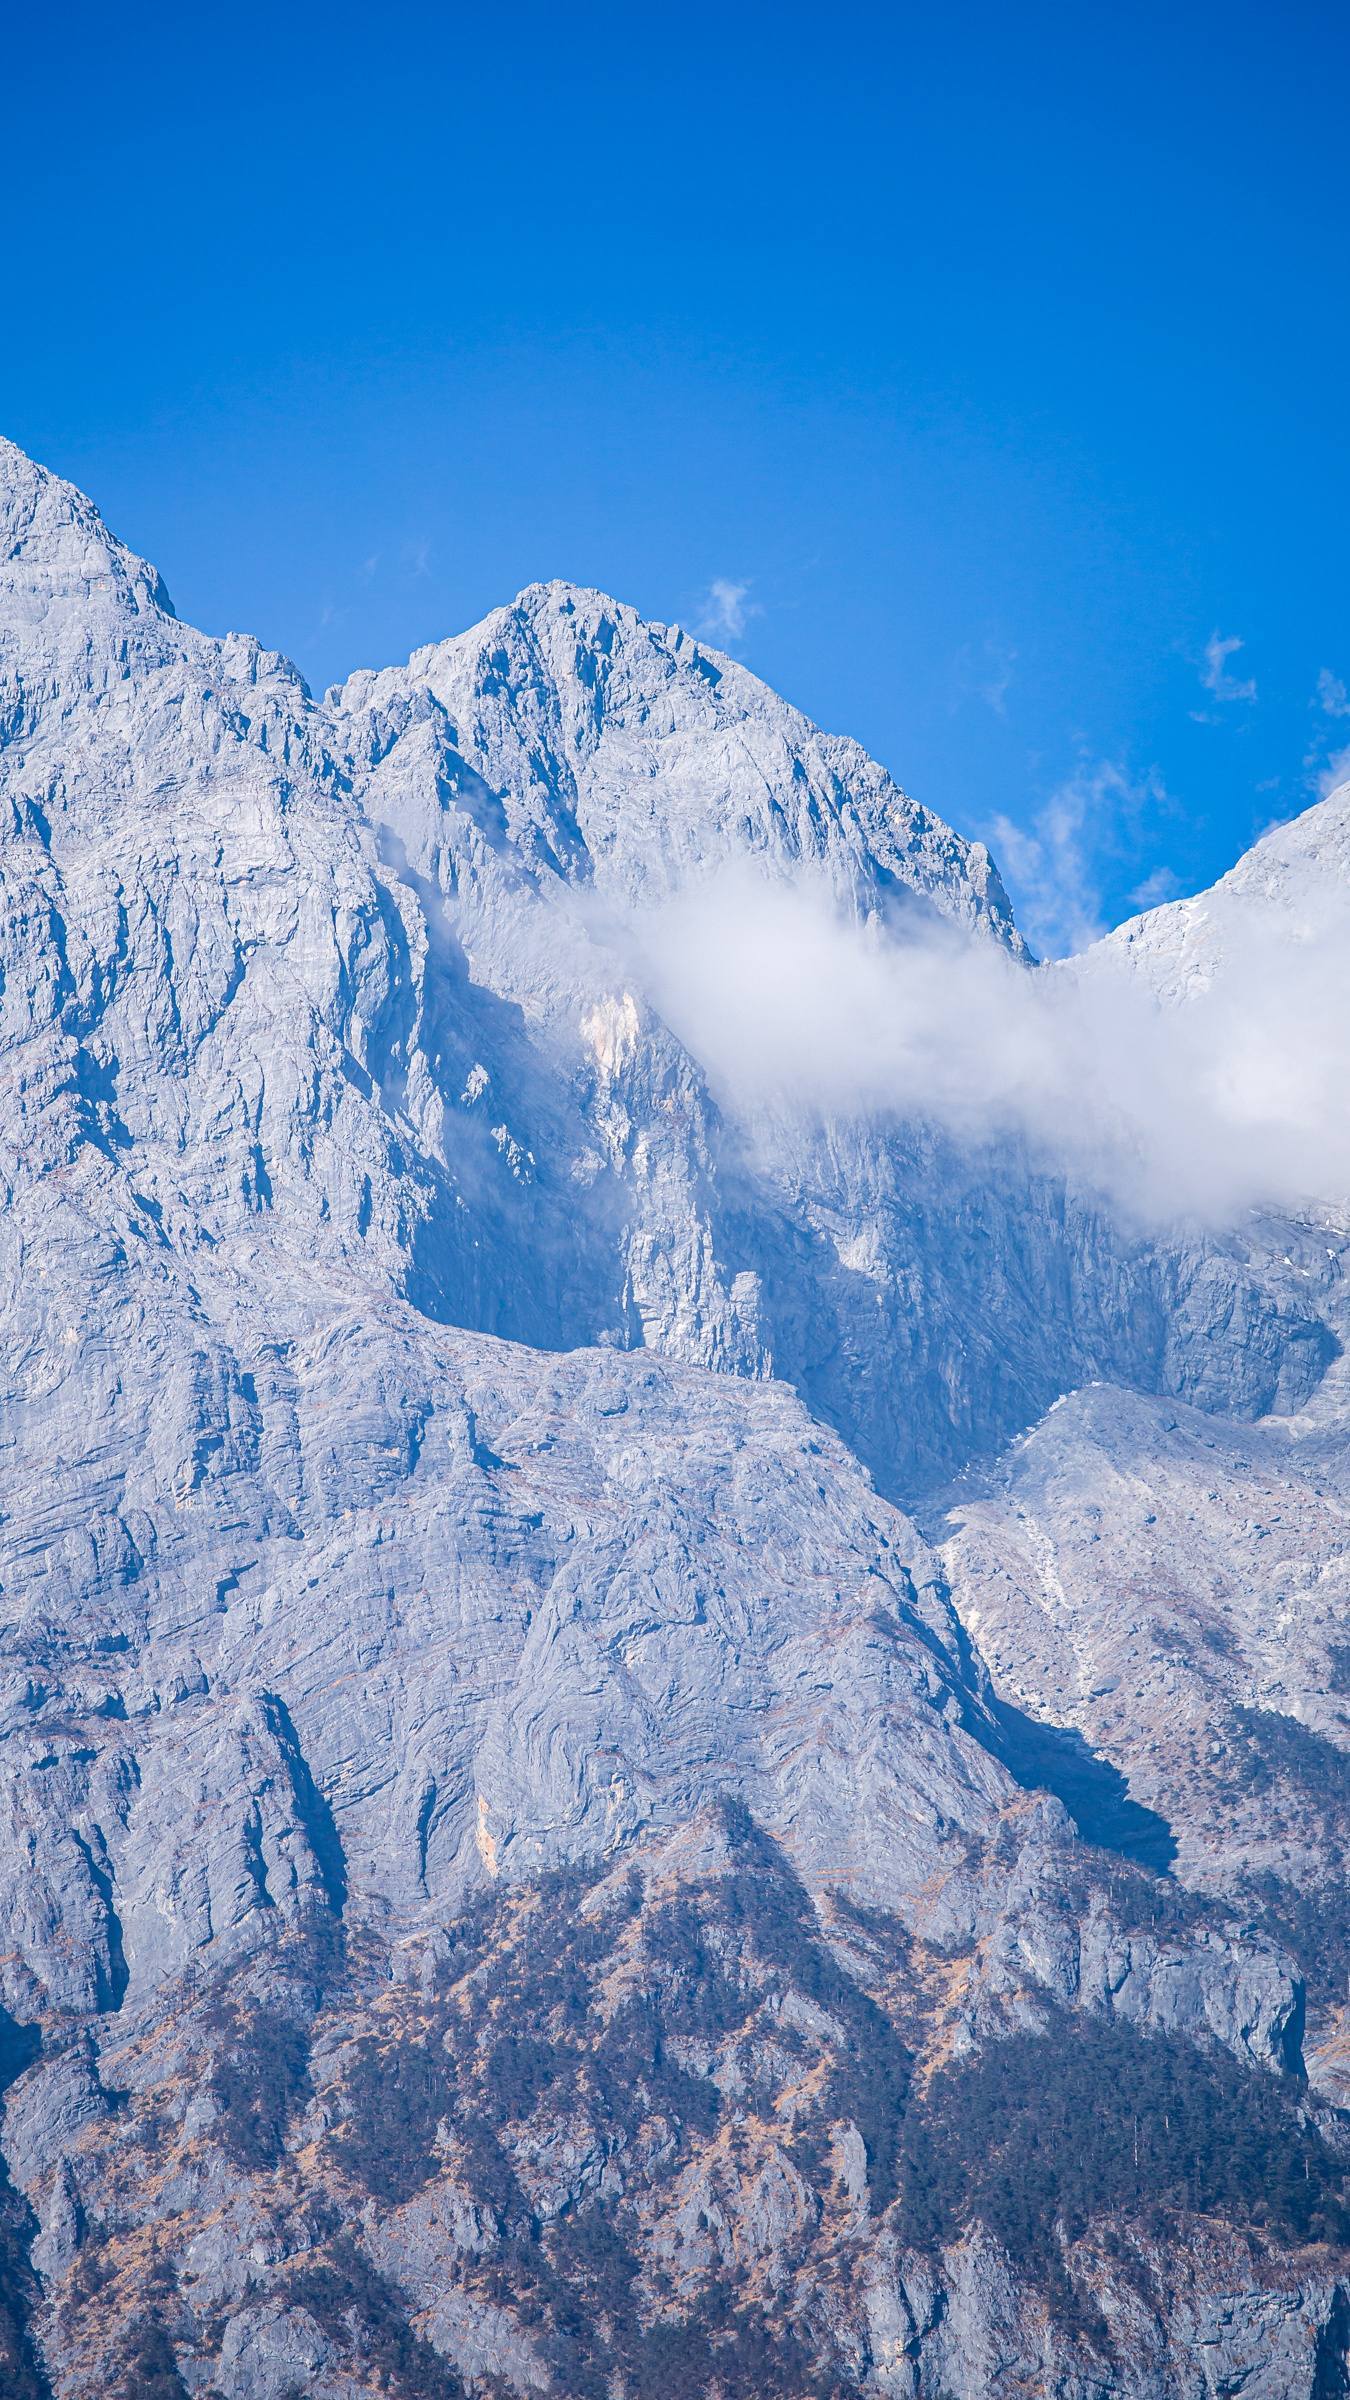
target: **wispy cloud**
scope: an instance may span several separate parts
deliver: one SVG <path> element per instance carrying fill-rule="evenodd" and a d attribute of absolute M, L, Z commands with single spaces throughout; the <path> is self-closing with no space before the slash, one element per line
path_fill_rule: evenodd
<path fill-rule="evenodd" d="M 1315 713 L 1311 740 L 1303 761 L 1309 786 L 1321 800 L 1350 779 L 1350 745 L 1332 747 L 1339 737 L 1332 727 L 1350 716 L 1350 689 L 1342 678 L 1326 667 L 1320 670 L 1310 706 Z"/>
<path fill-rule="evenodd" d="M 1129 894 L 1131 905 L 1142 912 L 1168 903 L 1179 896 L 1182 888 L 1179 878 L 1171 867 L 1162 865 L 1150 872 Z"/>
<path fill-rule="evenodd" d="M 1223 636 L 1216 628 L 1205 644 L 1199 671 L 1202 686 L 1221 709 L 1233 704 L 1252 704 L 1257 699 L 1257 685 L 1254 678 L 1238 676 L 1230 672 L 1228 662 L 1245 647 L 1243 638 L 1233 635 Z M 1212 711 L 1192 710 L 1193 721 L 1203 723 L 1219 723 L 1224 719 Z"/>
<path fill-rule="evenodd" d="M 1317 778 L 1318 798 L 1326 798 L 1332 792 L 1350 781 L 1350 746 L 1346 746 L 1330 755 L 1323 763 Z"/>
<path fill-rule="evenodd" d="M 1087 761 L 1051 794 L 1026 825 L 1000 814 L 992 823 L 989 838 L 1018 906 L 1019 918 L 1033 947 L 1043 956 L 1058 957 L 1083 949 L 1100 936 L 1105 925 L 1099 866 L 1119 850 L 1122 832 L 1137 829 L 1145 816 L 1168 805 L 1166 790 L 1155 770 L 1135 779 L 1116 761 Z"/>
<path fill-rule="evenodd" d="M 708 640 L 727 642 L 741 639 L 750 618 L 762 614 L 761 605 L 749 599 L 751 583 L 718 576 L 709 584 L 694 630 Z"/>
<path fill-rule="evenodd" d="M 1043 955 L 1059 956 L 1087 945 L 1103 931 L 1101 898 L 1084 839 L 1086 812 L 1082 791 L 1068 785 L 1040 810 L 1028 828 L 1001 814 L 994 819 L 990 837 L 1003 872 L 1015 895 L 1028 940 Z"/>
<path fill-rule="evenodd" d="M 1012 685 L 1018 652 L 1015 647 L 989 637 L 978 648 L 967 644 L 957 654 L 954 664 L 955 698 L 952 705 L 967 697 L 976 697 L 1001 717 L 1005 717 L 1007 694 Z"/>

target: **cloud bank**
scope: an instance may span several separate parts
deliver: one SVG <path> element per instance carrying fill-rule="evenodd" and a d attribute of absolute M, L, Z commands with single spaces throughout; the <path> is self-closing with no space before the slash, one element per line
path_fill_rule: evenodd
<path fill-rule="evenodd" d="M 1350 1197 L 1350 896 L 1334 884 L 1301 894 L 1294 910 L 1252 898 L 1220 910 L 1208 948 L 1182 950 L 1173 992 L 1151 988 L 1150 957 L 1163 984 L 1179 959 L 1176 949 L 1105 944 L 1084 959 L 1028 971 L 991 943 L 913 916 L 860 923 L 812 878 L 784 884 L 748 868 L 729 870 L 638 918 L 632 930 L 635 969 L 660 1014 L 702 1064 L 724 1109 L 750 1126 L 766 1111 L 923 1121 L 971 1148 L 1016 1141 L 1047 1171 L 1065 1175 L 1140 1228 L 1184 1220 L 1222 1226 L 1257 1208 L 1298 1211 Z"/>

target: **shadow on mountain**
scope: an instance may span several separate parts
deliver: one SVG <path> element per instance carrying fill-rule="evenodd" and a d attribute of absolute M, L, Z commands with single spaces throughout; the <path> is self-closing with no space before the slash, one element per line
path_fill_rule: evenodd
<path fill-rule="evenodd" d="M 1127 1780 L 1117 1768 L 1092 1750 L 1078 1731 L 1038 1721 L 1004 1700 L 993 1703 L 1001 1759 L 1021 1788 L 1049 1790 L 1063 1803 L 1083 1840 L 1119 1854 L 1158 1874 L 1169 1873 L 1177 1855 L 1177 1844 L 1168 1821 L 1161 1814 L 1130 1798 Z"/>
<path fill-rule="evenodd" d="M 39 2227 L 24 2194 L 13 2186 L 5 2160 L 0 2156 L 0 2391 L 7 2400 L 52 2400 L 51 2389 L 29 2329 L 32 2316 L 40 2301 L 40 2286 L 31 2262 L 31 2245 Z M 4 2107 L 3 2095 L 40 2053 L 40 2040 L 36 2027 L 21 2023 L 0 2007 L 0 2117 Z"/>

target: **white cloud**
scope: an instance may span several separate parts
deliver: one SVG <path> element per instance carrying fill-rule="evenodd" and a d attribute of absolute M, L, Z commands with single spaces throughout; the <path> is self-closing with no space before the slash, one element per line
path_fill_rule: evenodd
<path fill-rule="evenodd" d="M 1253 703 L 1257 697 L 1257 686 L 1254 678 L 1242 678 L 1229 673 L 1228 661 L 1246 646 L 1240 636 L 1222 636 L 1216 629 L 1205 643 L 1200 673 L 1201 684 L 1214 700 L 1222 705 L 1233 703 Z M 1197 722 L 1216 722 L 1221 721 L 1205 711 L 1192 711 Z"/>
<path fill-rule="evenodd" d="M 1316 724 L 1310 746 L 1303 762 L 1311 786 L 1320 800 L 1350 778 L 1350 745 L 1333 750 L 1328 747 L 1337 738 L 1328 722 Z M 1319 672 L 1312 706 L 1319 710 L 1321 719 L 1336 721 L 1350 718 L 1350 690 L 1343 679 L 1326 667 Z"/>
<path fill-rule="evenodd" d="M 1179 878 L 1170 867 L 1163 865 L 1151 871 L 1129 895 L 1131 906 L 1140 911 L 1146 911 L 1167 903 L 1179 896 L 1181 889 Z"/>
<path fill-rule="evenodd" d="M 1350 893 L 1312 880 L 1292 914 L 1256 893 L 1226 924 L 1223 944 L 1204 975 L 1181 979 L 1178 998 L 1160 1001 L 1124 945 L 1111 944 L 1086 961 L 1026 970 L 991 942 L 913 919 L 857 921 L 818 880 L 776 881 L 746 865 L 680 894 L 636 922 L 634 970 L 656 1007 L 703 1065 L 725 1109 L 750 1129 L 764 1110 L 925 1122 L 970 1146 L 1016 1140 L 1042 1165 L 1094 1192 L 1135 1225 L 1187 1219 L 1226 1224 L 1255 1206 L 1297 1207 L 1350 1193 Z"/>
<path fill-rule="evenodd" d="M 1028 939 L 1040 954 L 1055 956 L 1085 946 L 1103 931 L 1100 896 L 1085 847 L 1086 804 L 1081 788 L 1066 784 L 1038 813 L 1029 829 L 1001 814 L 993 821 L 991 842 L 1015 897 Z"/>
<path fill-rule="evenodd" d="M 1317 779 L 1317 791 L 1319 799 L 1323 799 L 1350 779 L 1350 745 L 1333 753 L 1323 764 Z"/>
<path fill-rule="evenodd" d="M 749 619 L 762 613 L 760 605 L 749 600 L 750 582 L 717 577 L 710 583 L 694 628 L 699 635 L 712 641 L 735 641 L 744 634 Z"/>
<path fill-rule="evenodd" d="M 1055 790 L 1026 826 L 1001 815 L 992 822 L 988 836 L 1017 904 L 1019 920 L 1033 948 L 1042 956 L 1062 956 L 1085 947 L 1105 930 L 1096 861 L 1116 848 L 1121 823 L 1136 824 L 1150 810 L 1167 806 L 1167 795 L 1155 771 L 1137 780 L 1116 762 L 1083 760 L 1076 772 Z"/>

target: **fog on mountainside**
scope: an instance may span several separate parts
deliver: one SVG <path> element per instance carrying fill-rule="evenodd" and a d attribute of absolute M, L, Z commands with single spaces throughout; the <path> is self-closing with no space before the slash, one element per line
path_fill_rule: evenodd
<path fill-rule="evenodd" d="M 1194 1219 L 1221 1228 L 1255 1208 L 1342 1211 L 1350 1175 L 1350 886 L 1299 870 L 1298 829 L 1279 830 L 1209 901 L 1159 910 L 1063 965 L 1032 970 L 989 943 L 884 907 L 864 921 L 841 907 L 813 867 L 785 880 L 746 864 L 688 884 L 633 920 L 634 971 L 733 1113 L 796 1106 L 818 1119 L 871 1114 L 932 1122 L 960 1143 L 980 1147 L 1020 1139 L 1044 1168 L 1086 1185 L 1127 1222 L 1156 1228 Z M 1309 814 L 1312 840 L 1344 844 L 1350 785 Z M 1160 989 L 1140 963 L 1170 956 L 1173 925 L 1186 927 L 1187 969 Z M 1262 854 L 1293 859 L 1274 898 L 1260 888 Z"/>

